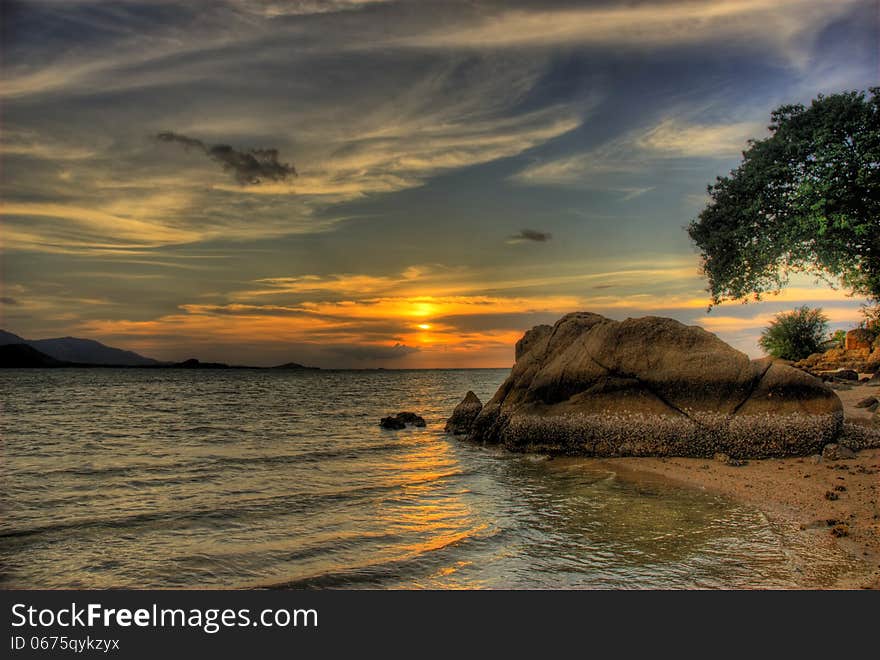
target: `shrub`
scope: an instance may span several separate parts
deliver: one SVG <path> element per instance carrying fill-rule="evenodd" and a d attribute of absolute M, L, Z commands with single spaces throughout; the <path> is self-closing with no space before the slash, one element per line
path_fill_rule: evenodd
<path fill-rule="evenodd" d="M 821 308 L 814 309 L 804 306 L 792 311 L 778 314 L 762 334 L 758 343 L 766 353 L 773 357 L 790 360 L 799 360 L 822 350 L 828 331 L 828 317 L 824 315 Z"/>

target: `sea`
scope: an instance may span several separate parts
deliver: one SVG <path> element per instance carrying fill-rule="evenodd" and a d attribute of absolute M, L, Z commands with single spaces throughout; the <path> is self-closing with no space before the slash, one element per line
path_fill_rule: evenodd
<path fill-rule="evenodd" d="M 597 461 L 512 453 L 444 435 L 444 421 L 469 389 L 487 402 L 509 370 L 388 370 L 342 371 L 132 369 L 96 368 L 0 371 L 2 415 L 2 484 L 0 488 L 0 588 L 45 588 L 622 589 L 779 588 L 831 585 L 845 567 L 844 558 L 797 546 L 757 509 L 655 478 L 623 475 Z M 425 417 L 427 427 L 393 431 L 380 429 L 379 418 L 404 410 Z"/>

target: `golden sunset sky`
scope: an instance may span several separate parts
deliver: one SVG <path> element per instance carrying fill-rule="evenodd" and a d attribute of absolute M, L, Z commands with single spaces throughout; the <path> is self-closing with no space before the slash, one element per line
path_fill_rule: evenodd
<path fill-rule="evenodd" d="M 4 3 L 0 151 L 2 234 L 2 328 L 28 338 L 79 335 L 169 361 L 189 358 L 262 365 L 294 361 L 326 367 L 506 367 L 513 363 L 513 344 L 528 327 L 583 309 L 618 318 L 658 314 L 701 325 L 754 356 L 757 336 L 774 313 L 802 304 L 823 307 L 837 328 L 857 323 L 860 300 L 806 278 L 762 304 L 725 304 L 709 312 L 697 255 L 683 228 L 706 204 L 706 185 L 736 166 L 749 138 L 766 137 L 770 111 L 779 105 L 878 83 L 876 2 L 869 0 L 757 0 L 606 2 L 438 2 L 349 0 L 185 2 L 38 0 Z"/>

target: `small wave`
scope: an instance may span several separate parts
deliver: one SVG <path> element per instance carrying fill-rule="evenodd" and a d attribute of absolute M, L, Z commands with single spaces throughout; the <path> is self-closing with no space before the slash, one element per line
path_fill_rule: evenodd
<path fill-rule="evenodd" d="M 331 491 L 293 493 L 259 498 L 243 499 L 230 506 L 218 508 L 155 511 L 103 518 L 75 519 L 17 529 L 0 529 L 0 539 L 30 537 L 71 530 L 82 531 L 97 528 L 125 529 L 161 521 L 164 527 L 219 521 L 225 522 L 244 518 L 251 519 L 308 512 L 329 503 L 349 501 L 353 503 L 380 493 L 385 493 L 433 482 L 437 482 L 469 474 L 463 470 L 452 470 L 446 472 L 429 474 L 424 476 Z"/>
<path fill-rule="evenodd" d="M 200 456 L 181 462 L 155 463 L 140 463 L 129 465 L 111 465 L 98 467 L 85 464 L 76 465 L 69 467 L 46 470 L 42 469 L 20 470 L 16 471 L 16 476 L 38 475 L 42 477 L 70 475 L 91 477 L 136 476 L 145 473 L 152 473 L 172 471 L 178 475 L 189 467 L 192 472 L 203 472 L 215 467 L 219 468 L 240 466 L 297 464 L 339 459 L 357 459 L 364 455 L 386 452 L 412 447 L 414 443 L 389 442 L 369 445 L 340 447 L 336 449 L 324 449 L 287 454 L 240 456 L 220 456 L 216 455 Z"/>
<path fill-rule="evenodd" d="M 468 551 L 470 547 L 500 542 L 505 530 L 501 528 L 488 528 L 485 524 L 474 529 L 465 531 L 445 538 L 426 548 L 384 561 L 323 572 L 278 582 L 248 585 L 249 588 L 262 589 L 329 589 L 362 586 L 386 586 L 390 581 L 406 585 L 411 583 L 410 578 L 423 575 L 426 568 L 442 563 L 449 551 Z"/>

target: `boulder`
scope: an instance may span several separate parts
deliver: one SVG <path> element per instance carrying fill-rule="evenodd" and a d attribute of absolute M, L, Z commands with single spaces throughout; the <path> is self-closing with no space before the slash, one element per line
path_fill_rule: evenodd
<path fill-rule="evenodd" d="M 380 421 L 380 427 L 391 430 L 399 430 L 403 429 L 408 425 L 419 427 L 426 427 L 425 420 L 420 416 L 411 412 L 401 412 L 394 416 L 383 417 Z"/>
<path fill-rule="evenodd" d="M 837 370 L 846 369 L 864 373 L 873 373 L 875 368 L 880 366 L 880 352 L 866 348 L 860 348 L 848 350 L 840 348 L 835 348 L 822 353 L 813 354 L 802 360 L 795 362 L 792 366 L 802 369 L 813 375 L 834 374 Z"/>
<path fill-rule="evenodd" d="M 482 404 L 478 397 L 472 391 L 468 391 L 465 397 L 456 407 L 447 422 L 445 428 L 445 432 L 456 435 L 469 434 L 474 421 L 482 409 Z"/>
<path fill-rule="evenodd" d="M 563 317 L 553 326 L 537 326 L 517 343 L 517 359 L 509 377 L 478 414 L 469 437 L 476 442 L 500 444 L 512 450 L 606 456 L 633 455 L 665 455 L 711 457 L 720 452 L 734 458 L 815 454 L 840 434 L 843 422 L 842 404 L 836 394 L 820 381 L 800 370 L 768 359 L 752 361 L 707 331 L 666 318 L 650 317 L 617 321 L 584 311 Z"/>
<path fill-rule="evenodd" d="M 874 333 L 864 328 L 857 328 L 848 331 L 845 336 L 845 349 L 849 350 L 866 349 L 871 350 L 874 337 Z"/>
<path fill-rule="evenodd" d="M 856 408 L 869 408 L 874 405 L 878 404 L 878 399 L 873 396 L 869 396 L 857 402 L 855 405 Z"/>

